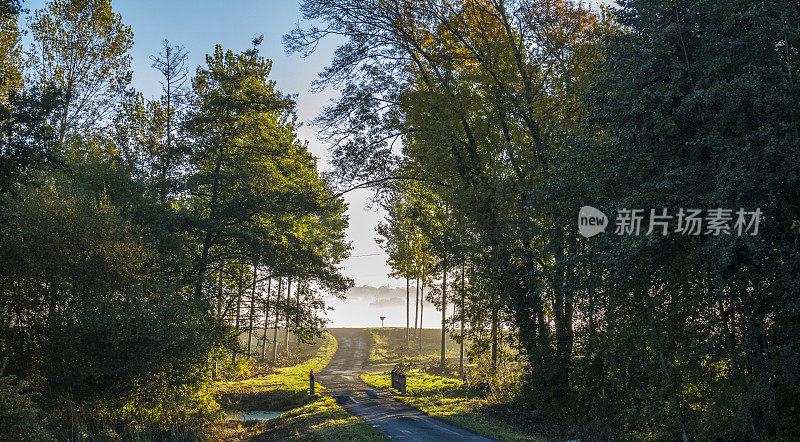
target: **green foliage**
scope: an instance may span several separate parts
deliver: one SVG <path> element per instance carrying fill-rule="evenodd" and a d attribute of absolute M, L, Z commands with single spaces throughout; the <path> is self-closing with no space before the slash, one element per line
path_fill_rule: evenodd
<path fill-rule="evenodd" d="M 64 91 L 67 99 L 60 108 L 55 122 L 59 143 L 63 149 L 67 134 L 83 137 L 106 117 L 120 95 L 130 82 L 131 74 L 130 68 L 131 56 L 127 53 L 133 45 L 133 34 L 130 28 L 122 22 L 120 15 L 113 13 L 110 0 L 53 0 L 43 9 L 35 11 L 29 20 L 29 25 L 33 39 L 37 43 L 28 55 L 32 67 L 29 77 L 36 84 L 54 84 Z"/>
<path fill-rule="evenodd" d="M 5 18 L 9 16 L 14 16 L 18 14 L 21 10 L 21 0 L 3 0 L 0 3 L 0 18 Z"/>
<path fill-rule="evenodd" d="M 26 391 L 26 383 L 19 381 L 13 376 L 0 376 L 0 434 L 4 440 L 11 440 L 25 442 L 31 442 L 53 440 L 45 429 L 41 417 L 32 400 L 30 391 Z"/>
<path fill-rule="evenodd" d="M 53 114 L 63 103 L 63 94 L 52 86 L 40 89 L 34 88 L 27 91 L 21 89 L 9 91 L 5 99 L 0 99 L 0 141 L 3 147 L 0 153 L 0 195 L 13 194 L 19 191 L 19 187 L 35 183 L 42 170 L 62 164 L 55 146 L 55 133 L 49 122 Z"/>
<path fill-rule="evenodd" d="M 351 247 L 344 237 L 346 206 L 317 170 L 316 160 L 298 139 L 294 103 L 268 79 L 271 62 L 259 57 L 255 48 L 238 55 L 218 48 L 194 79 L 193 102 L 185 102 L 185 52 L 165 42 L 165 53 L 154 59 L 154 65 L 164 76 L 165 96 L 150 102 L 134 90 L 128 90 L 133 34 L 107 0 L 53 0 L 30 16 L 28 24 L 34 43 L 24 59 L 19 40 L 26 30 L 17 29 L 18 1 L 2 2 L 0 15 L 0 268 L 0 356 L 8 358 L 8 370 L 35 392 L 36 406 L 52 418 L 49 428 L 57 438 L 174 437 L 190 440 L 200 427 L 219 416 L 219 406 L 210 392 L 213 363 L 229 349 L 237 357 L 241 330 L 281 319 L 299 343 L 312 341 L 324 324 L 322 291 L 340 294 L 353 283 L 336 268 Z M 240 360 L 225 368 L 239 378 L 266 364 Z M 271 293 L 272 279 L 292 277 L 294 293 Z M 266 348 L 266 336 L 248 336 Z M 23 69 L 25 81 L 33 86 L 22 89 Z"/>
<path fill-rule="evenodd" d="M 575 282 L 577 307 L 588 314 L 588 328 L 578 331 L 574 386 L 596 431 L 616 431 L 636 437 L 741 438 L 795 437 L 798 430 L 794 416 L 800 376 L 786 355 L 796 352 L 798 315 L 796 288 L 798 235 L 790 228 L 798 216 L 795 193 L 800 140 L 795 129 L 798 120 L 796 80 L 799 12 L 797 5 L 781 2 L 679 2 L 625 1 L 616 16 L 625 31 L 609 35 L 590 96 L 592 124 L 600 134 L 596 140 L 576 140 L 553 158 L 554 178 L 542 191 L 558 197 L 571 214 L 587 202 L 610 214 L 623 207 L 668 208 L 673 215 L 680 208 L 759 209 L 764 213 L 758 235 L 729 236 L 641 235 L 637 237 L 606 236 L 586 241 L 584 250 L 572 249 L 560 260 L 582 278 Z M 533 197 L 532 204 L 542 204 L 542 198 Z"/>
<path fill-rule="evenodd" d="M 34 388 L 44 393 L 47 407 L 61 407 L 61 398 L 69 398 L 90 427 L 97 425 L 93 419 L 106 419 L 113 426 L 162 426 L 181 422 L 186 425 L 197 425 L 201 418 L 213 415 L 214 405 L 205 394 L 204 374 L 197 368 L 204 365 L 209 350 L 221 339 L 223 327 L 209 317 L 197 317 L 189 307 L 188 300 L 174 287 L 150 279 L 148 267 L 153 251 L 142 244 L 129 224 L 120 219 L 118 211 L 107 203 L 65 186 L 61 188 L 51 187 L 28 191 L 21 200 L 10 202 L 8 209 L 9 223 L 2 226 L 1 260 L 8 269 L 2 281 L 3 310 L 14 313 L 15 327 L 4 328 L 0 336 L 4 353 L 11 356 L 10 370 L 26 377 Z M 136 404 L 138 414 L 133 413 L 130 404 Z M 63 419 L 71 419 L 67 414 L 59 413 Z"/>
<path fill-rule="evenodd" d="M 24 34 L 18 27 L 18 15 L 20 11 L 20 7 L 19 0 L 4 0 L 0 5 L 0 100 L 4 100 L 8 98 L 9 92 L 18 89 L 22 87 L 23 68 L 22 63 L 23 62 L 21 41 Z"/>
<path fill-rule="evenodd" d="M 351 284 L 332 265 L 342 259 L 349 248 L 342 235 L 346 221 L 342 216 L 345 207 L 339 199 L 327 198 L 331 193 L 316 172 L 316 161 L 296 138 L 295 129 L 294 103 L 274 89 L 274 82 L 267 80 L 272 63 L 260 57 L 255 49 L 237 55 L 218 46 L 214 54 L 207 57 L 208 68 L 199 70 L 194 82 L 196 101 L 186 124 L 198 143 L 188 159 L 195 172 L 187 180 L 195 239 L 202 251 L 197 266 L 199 291 L 208 267 L 216 262 L 215 256 L 234 256 L 248 260 L 255 257 L 279 274 L 314 279 L 324 286 L 339 293 Z"/>

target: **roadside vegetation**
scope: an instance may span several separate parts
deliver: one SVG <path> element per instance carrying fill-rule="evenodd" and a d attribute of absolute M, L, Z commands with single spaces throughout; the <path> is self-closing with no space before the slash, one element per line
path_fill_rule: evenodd
<path fill-rule="evenodd" d="M 394 364 L 393 368 L 405 373 L 407 377 L 406 394 L 391 388 L 390 371 L 379 371 L 360 375 L 363 381 L 375 387 L 390 390 L 394 397 L 430 415 L 486 435 L 504 440 L 537 440 L 539 434 L 535 420 L 521 412 L 514 395 L 518 392 L 522 366 L 507 348 L 494 366 L 489 354 L 476 354 L 473 342 L 466 346 L 472 356 L 466 362 L 463 375 L 459 372 L 458 359 L 458 343 L 454 340 L 449 342 L 456 351 L 448 351 L 449 358 L 443 371 L 438 359 L 440 330 L 430 328 L 425 335 L 430 337 L 423 340 L 423 349 L 429 349 L 429 354 L 419 354 L 403 357 L 402 351 L 405 347 L 405 330 L 401 328 L 394 329 L 375 328 L 369 330 L 373 338 L 370 343 L 370 362 L 374 364 Z"/>
<path fill-rule="evenodd" d="M 226 413 L 241 411 L 287 411 L 280 416 L 267 421 L 257 422 L 220 421 L 208 426 L 209 438 L 229 441 L 292 440 L 334 441 L 341 440 L 354 440 L 371 441 L 386 440 L 375 429 L 351 415 L 338 406 L 333 398 L 323 395 L 324 387 L 316 383 L 317 396 L 309 397 L 309 370 L 319 371 L 327 365 L 338 347 L 336 339 L 326 332 L 316 345 L 303 347 L 299 357 L 305 361 L 296 365 L 274 369 L 274 373 L 237 380 L 221 381 L 215 384 L 215 396 Z M 239 364 L 248 365 L 244 361 Z"/>
<path fill-rule="evenodd" d="M 407 394 L 403 395 L 399 391 L 393 390 L 394 397 L 428 414 L 482 434 L 495 438 L 508 441 L 533 440 L 544 440 L 533 435 L 536 428 L 533 422 L 516 412 L 516 408 L 500 403 L 487 396 L 485 391 L 476 390 L 459 380 L 426 373 L 418 369 L 406 371 L 407 381 Z M 360 375 L 363 381 L 372 386 L 389 390 L 391 385 L 390 375 L 388 371 Z"/>
<path fill-rule="evenodd" d="M 301 358 L 307 360 L 296 365 L 274 368 L 274 373 L 249 377 L 246 370 L 242 370 L 244 379 L 217 382 L 214 386 L 216 398 L 225 412 L 262 410 L 273 411 L 286 411 L 313 402 L 314 398 L 309 396 L 309 372 L 312 370 L 316 372 L 326 366 L 336 351 L 338 341 L 326 332 L 316 345 L 302 347 Z M 244 366 L 251 365 L 249 361 L 245 360 L 239 363 Z M 316 383 L 317 391 L 322 391 L 323 387 Z"/>
<path fill-rule="evenodd" d="M 309 404 L 292 410 L 272 420 L 256 424 L 242 426 L 244 430 L 237 438 L 222 440 L 275 441 L 309 441 L 332 442 L 347 440 L 358 441 L 386 441 L 390 440 L 363 421 L 351 415 L 337 405 L 333 398 L 325 396 Z"/>

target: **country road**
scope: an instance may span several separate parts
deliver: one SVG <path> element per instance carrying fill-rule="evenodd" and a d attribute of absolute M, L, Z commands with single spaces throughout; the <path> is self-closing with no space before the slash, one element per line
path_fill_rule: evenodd
<path fill-rule="evenodd" d="M 367 363 L 369 348 L 369 342 L 366 330 L 352 329 L 334 329 L 330 331 L 338 341 L 338 348 L 330 363 L 317 376 L 317 380 L 328 389 L 339 405 L 352 414 L 360 418 L 394 441 L 489 441 L 494 440 L 473 432 L 431 417 L 407 405 L 394 400 L 387 392 L 371 387 L 360 380 L 359 375 L 368 368 Z"/>

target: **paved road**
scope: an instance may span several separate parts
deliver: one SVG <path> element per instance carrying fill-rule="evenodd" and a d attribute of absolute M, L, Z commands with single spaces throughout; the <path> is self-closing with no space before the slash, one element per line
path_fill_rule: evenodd
<path fill-rule="evenodd" d="M 473 432 L 428 416 L 412 407 L 394 400 L 389 394 L 382 390 L 373 388 L 361 381 L 359 375 L 367 369 L 366 362 L 368 358 L 369 343 L 366 331 L 355 329 L 332 329 L 331 332 L 338 341 L 338 349 L 328 366 L 317 375 L 317 381 L 327 388 L 340 406 L 363 420 L 394 441 L 489 441 L 494 440 Z"/>

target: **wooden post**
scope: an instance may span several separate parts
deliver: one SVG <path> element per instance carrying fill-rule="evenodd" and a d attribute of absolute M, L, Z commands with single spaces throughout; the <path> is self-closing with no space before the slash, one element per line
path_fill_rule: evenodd
<path fill-rule="evenodd" d="M 313 370 L 310 370 L 309 377 L 310 375 L 310 387 L 309 392 L 310 390 L 310 396 L 314 396 L 315 394 L 315 376 Z"/>

